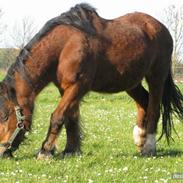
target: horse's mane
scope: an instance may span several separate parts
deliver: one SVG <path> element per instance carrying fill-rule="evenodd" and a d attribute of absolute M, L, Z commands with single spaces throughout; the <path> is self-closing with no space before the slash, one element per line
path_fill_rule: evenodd
<path fill-rule="evenodd" d="M 78 4 L 74 7 L 73 7 L 68 11 L 48 21 L 43 27 L 27 44 L 20 52 L 18 57 L 17 58 L 15 63 L 11 65 L 4 80 L 8 83 L 11 81 L 12 83 L 12 77 L 14 74 L 15 70 L 21 71 L 22 74 L 23 72 L 23 77 L 27 80 L 26 72 L 24 67 L 24 63 L 29 55 L 30 54 L 29 50 L 30 51 L 33 45 L 39 41 L 46 35 L 54 28 L 59 25 L 69 25 L 77 28 L 85 32 L 90 35 L 94 35 L 96 34 L 95 29 L 92 24 L 89 15 L 89 13 L 94 13 L 98 15 L 95 8 L 85 3 L 80 3 L 82 4 Z"/>
<path fill-rule="evenodd" d="M 93 12 L 97 14 L 96 11 L 96 9 L 91 6 L 90 5 L 85 3 L 80 3 L 82 4 L 77 4 L 76 6 L 71 8 L 70 10 L 48 21 L 43 27 L 31 40 L 25 47 L 28 50 L 38 41 L 48 33 L 54 28 L 59 25 L 70 25 L 75 27 L 91 35 L 95 35 L 95 29 L 91 23 L 89 18 L 88 15 L 89 12 Z"/>

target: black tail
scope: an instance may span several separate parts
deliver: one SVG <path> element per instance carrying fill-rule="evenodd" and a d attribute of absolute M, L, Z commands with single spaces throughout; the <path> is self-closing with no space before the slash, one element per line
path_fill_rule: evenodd
<path fill-rule="evenodd" d="M 162 129 L 162 133 L 160 137 L 161 138 L 165 133 L 166 138 L 169 144 L 170 139 L 172 139 L 172 128 L 176 133 L 174 126 L 173 119 L 172 115 L 174 114 L 177 118 L 179 118 L 182 123 L 183 121 L 183 95 L 182 95 L 180 90 L 179 89 L 175 84 L 173 80 L 171 72 L 169 72 L 168 76 L 165 82 L 164 89 L 164 93 L 163 93 L 161 109 L 162 115 L 162 125 L 163 125 Z"/>

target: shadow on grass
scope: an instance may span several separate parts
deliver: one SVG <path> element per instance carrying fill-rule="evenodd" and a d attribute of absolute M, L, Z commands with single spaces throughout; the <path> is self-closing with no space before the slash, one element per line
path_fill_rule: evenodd
<path fill-rule="evenodd" d="M 159 149 L 157 152 L 157 157 L 168 157 L 166 156 L 171 157 L 178 157 L 183 156 L 183 151 L 179 149 L 176 149 L 166 150 L 162 148 L 163 149 Z"/>
<path fill-rule="evenodd" d="M 180 149 L 168 149 L 170 150 L 162 148 L 160 149 L 158 149 L 157 152 L 156 156 L 142 156 L 140 153 L 136 152 L 134 154 L 134 151 L 122 152 L 118 152 L 111 154 L 114 158 L 136 158 L 134 157 L 143 158 L 154 157 L 158 158 L 167 157 L 179 157 L 183 156 L 183 151 Z M 90 157 L 97 156 L 97 153 L 90 151 L 88 152 L 82 153 L 82 156 L 85 157 Z M 77 157 L 76 155 L 75 157 Z M 106 155 L 107 157 L 107 154 Z"/>
<path fill-rule="evenodd" d="M 170 149 L 170 150 L 162 148 L 157 150 L 157 155 L 155 156 L 143 156 L 139 154 L 141 153 L 135 152 L 137 153 L 129 152 L 117 152 L 113 154 L 113 157 L 116 158 L 130 158 L 134 159 L 139 158 L 137 159 L 144 158 L 157 158 L 155 159 L 169 157 L 175 158 L 183 156 L 183 151 L 179 149 Z M 80 157 L 85 158 L 87 158 L 97 156 L 97 152 L 96 155 L 94 152 L 90 151 L 85 153 L 70 155 L 72 156 L 66 156 L 64 157 L 60 154 L 62 153 L 56 152 L 54 155 L 51 159 L 54 161 L 69 159 L 76 159 Z M 23 155 L 18 154 L 15 156 L 11 158 L 2 158 L 4 159 L 8 159 L 16 161 L 29 160 L 35 160 L 36 158 L 36 153 L 34 154 L 28 154 L 23 156 Z"/>
<path fill-rule="evenodd" d="M 27 160 L 31 160 L 32 159 L 33 161 L 34 157 L 33 156 L 29 156 L 25 155 L 26 156 L 18 156 L 6 157 L 2 157 L 1 156 L 0 161 L 14 161 L 14 162 Z"/>
<path fill-rule="evenodd" d="M 139 158 L 145 158 L 150 157 L 154 158 L 153 157 L 157 158 L 161 158 L 164 157 L 162 158 L 167 157 L 179 157 L 183 156 L 183 151 L 179 149 L 174 149 L 168 150 L 161 148 L 162 149 L 158 149 L 157 152 L 156 156 L 142 156 L 141 154 L 137 153 L 133 154 L 134 158 L 135 156 Z"/>

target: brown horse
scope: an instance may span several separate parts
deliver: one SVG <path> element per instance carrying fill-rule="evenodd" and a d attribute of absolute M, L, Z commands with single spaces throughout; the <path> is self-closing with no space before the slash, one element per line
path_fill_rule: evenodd
<path fill-rule="evenodd" d="M 63 155 L 70 153 L 76 153 L 80 151 L 81 139 L 81 132 L 79 122 L 79 104 L 83 96 L 89 91 L 94 91 L 106 93 L 111 93 L 125 91 L 135 100 L 138 109 L 137 124 L 134 129 L 134 137 L 135 143 L 139 150 L 144 155 L 154 155 L 156 152 L 156 144 L 155 137 L 157 126 L 161 110 L 162 116 L 162 134 L 166 135 L 168 140 L 171 136 L 171 128 L 173 127 L 172 116 L 174 112 L 181 120 L 183 117 L 183 97 L 180 91 L 174 84 L 171 74 L 171 57 L 173 45 L 172 39 L 167 28 L 158 21 L 150 16 L 142 13 L 131 13 L 113 20 L 106 20 L 100 17 L 96 12 L 94 8 L 87 4 L 79 4 L 72 8 L 67 12 L 48 21 L 45 25 L 22 50 L 17 58 L 15 63 L 10 67 L 6 76 L 0 85 L 0 139 L 1 145 L 0 149 L 1 155 L 11 155 L 12 151 L 16 150 L 24 138 L 25 131 L 30 131 L 35 98 L 38 94 L 48 83 L 53 82 L 59 90 L 62 97 L 57 107 L 51 116 L 50 125 L 47 135 L 38 154 L 37 158 L 46 158 L 52 156 L 55 148 L 55 143 L 61 129 L 64 125 L 66 129 L 67 141 Z M 141 84 L 142 78 L 146 78 L 149 88 L 148 93 Z"/>

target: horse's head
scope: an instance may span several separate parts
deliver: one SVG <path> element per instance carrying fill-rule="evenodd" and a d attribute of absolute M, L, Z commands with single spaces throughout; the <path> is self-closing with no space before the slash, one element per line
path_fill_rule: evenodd
<path fill-rule="evenodd" d="M 2 156 L 11 150 L 16 149 L 20 143 L 21 140 L 23 135 L 23 130 L 19 130 L 20 129 L 22 129 L 18 127 L 17 129 L 18 122 L 17 119 L 17 114 L 16 107 L 14 103 L 11 99 L 7 85 L 3 83 L 0 83 L 0 156 Z M 18 129 L 19 131 L 17 134 Z"/>

